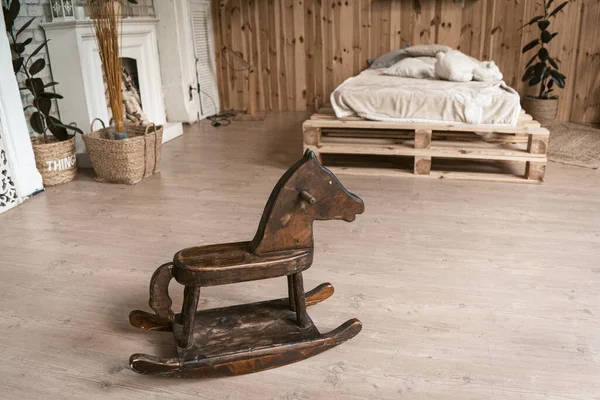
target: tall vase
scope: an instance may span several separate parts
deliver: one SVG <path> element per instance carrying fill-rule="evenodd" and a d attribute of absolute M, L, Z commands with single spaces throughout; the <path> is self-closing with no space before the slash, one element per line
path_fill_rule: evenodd
<path fill-rule="evenodd" d="M 120 140 L 129 138 L 128 137 L 124 121 L 116 121 L 115 119 L 115 139 Z"/>

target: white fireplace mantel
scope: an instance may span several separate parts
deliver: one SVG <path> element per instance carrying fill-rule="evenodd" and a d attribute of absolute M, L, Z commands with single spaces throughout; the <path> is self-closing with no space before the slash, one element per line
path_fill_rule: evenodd
<path fill-rule="evenodd" d="M 65 97 L 59 101 L 59 109 L 61 118 L 64 123 L 76 123 L 84 132 L 88 131 L 91 123 L 96 117 L 108 123 L 109 118 L 100 59 L 98 53 L 92 20 L 69 20 L 42 24 L 49 42 L 48 46 L 53 78 L 58 84 L 55 90 Z M 152 18 L 128 18 L 123 20 L 121 42 L 121 57 L 136 59 L 142 109 L 150 121 L 164 126 L 163 141 L 167 141 L 182 134 L 182 123 L 167 123 L 164 103 L 157 43 L 156 26 L 158 19 Z M 89 162 L 82 139 L 78 138 L 77 149 L 79 166 L 86 166 Z"/>

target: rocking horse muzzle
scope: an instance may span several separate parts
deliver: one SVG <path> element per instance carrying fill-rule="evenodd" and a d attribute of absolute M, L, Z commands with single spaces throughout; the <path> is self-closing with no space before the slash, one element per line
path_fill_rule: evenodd
<path fill-rule="evenodd" d="M 320 216 L 316 219 L 332 219 L 343 220 L 347 222 L 351 222 L 355 220 L 357 214 L 362 214 L 364 211 L 364 203 L 359 197 L 347 192 L 346 193 L 342 201 L 334 202 L 331 204 L 324 204 L 320 206 L 317 212 Z M 314 206 L 318 201 L 308 190 L 303 190 L 299 192 L 298 196 L 302 203 L 301 207 L 304 209 L 307 207 Z M 338 209 L 335 211 L 332 209 Z"/>
<path fill-rule="evenodd" d="M 350 199 L 349 203 L 344 209 L 344 213 L 341 218 L 343 220 L 347 222 L 352 222 L 356 219 L 356 215 L 363 213 L 365 209 L 364 204 L 361 199 L 357 197 L 356 199 Z"/>

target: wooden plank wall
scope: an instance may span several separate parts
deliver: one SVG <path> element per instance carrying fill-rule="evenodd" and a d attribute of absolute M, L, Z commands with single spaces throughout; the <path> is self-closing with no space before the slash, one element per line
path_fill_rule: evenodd
<path fill-rule="evenodd" d="M 266 110 L 312 110 L 326 102 L 333 89 L 347 78 L 367 67 L 367 60 L 408 43 L 444 43 L 480 59 L 494 59 L 504 74 L 506 82 L 524 94 L 531 92 L 520 80 L 524 67 L 532 54 L 521 56 L 520 49 L 537 34 L 536 29 L 517 30 L 525 22 L 541 11 L 542 0 L 465 0 L 464 9 L 460 0 L 212 0 L 220 97 L 222 109 L 242 110 L 246 108 L 247 90 L 247 75 L 232 57 L 225 58 L 219 49 L 225 45 L 240 53 L 255 66 L 258 75 L 257 96 L 259 107 Z M 567 87 L 561 92 L 559 119 L 600 123 L 600 39 L 600 0 L 571 0 L 569 4 L 552 23 L 552 28 L 560 34 L 552 41 L 550 50 L 560 64 L 561 70 L 567 77 Z"/>

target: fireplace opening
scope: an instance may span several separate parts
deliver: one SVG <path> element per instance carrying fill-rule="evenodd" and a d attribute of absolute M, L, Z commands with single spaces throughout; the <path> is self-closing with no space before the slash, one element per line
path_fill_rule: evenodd
<path fill-rule="evenodd" d="M 134 125 L 141 125 L 148 124 L 149 122 L 143 110 L 140 94 L 140 90 L 137 59 L 126 57 L 122 57 L 122 82 L 123 102 L 124 106 L 126 123 Z"/>

